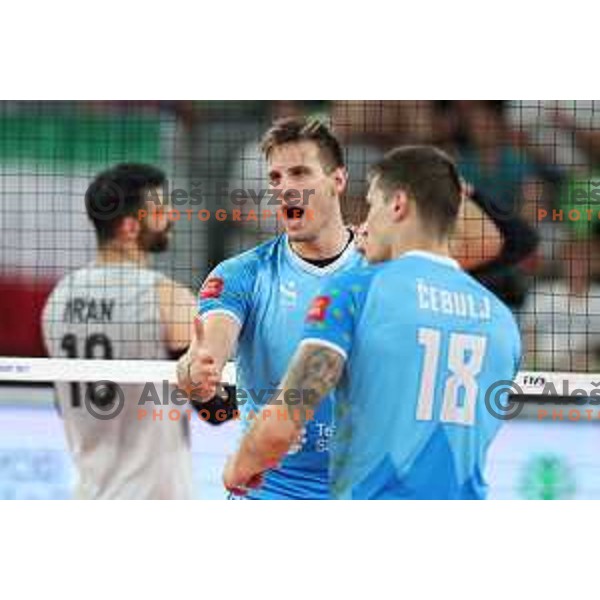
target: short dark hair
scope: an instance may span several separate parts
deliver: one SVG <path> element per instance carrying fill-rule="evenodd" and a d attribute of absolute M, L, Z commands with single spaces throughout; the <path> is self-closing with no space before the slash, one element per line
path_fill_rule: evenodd
<path fill-rule="evenodd" d="M 321 162 L 326 172 L 330 173 L 336 168 L 344 166 L 344 156 L 339 142 L 326 125 L 318 119 L 307 117 L 292 117 L 280 119 L 274 122 L 263 138 L 262 143 L 262 149 L 267 159 L 274 148 L 285 144 L 306 141 L 312 141 L 318 145 Z"/>
<path fill-rule="evenodd" d="M 402 146 L 389 151 L 382 160 L 371 167 L 369 174 L 370 182 L 375 179 L 387 201 L 397 190 L 403 190 L 414 199 L 419 214 L 425 226 L 431 226 L 439 236 L 446 236 L 453 228 L 460 208 L 462 193 L 461 180 L 455 163 L 444 151 L 432 146 Z"/>
<path fill-rule="evenodd" d="M 85 197 L 85 202 L 88 215 L 95 227 L 99 243 L 107 242 L 113 237 L 117 226 L 122 219 L 128 216 L 137 216 L 139 210 L 145 208 L 146 193 L 151 189 L 162 186 L 165 181 L 165 174 L 159 169 L 149 165 L 143 164 L 128 163 L 115 166 L 97 175 L 88 188 Z"/>

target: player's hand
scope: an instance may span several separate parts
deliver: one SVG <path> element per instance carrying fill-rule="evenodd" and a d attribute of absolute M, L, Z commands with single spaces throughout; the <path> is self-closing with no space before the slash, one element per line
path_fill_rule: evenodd
<path fill-rule="evenodd" d="M 191 362 L 189 370 L 190 378 L 190 387 L 196 398 L 200 398 L 201 401 L 207 401 L 216 396 L 220 388 L 220 373 L 215 367 L 215 362 L 212 356 L 203 348 L 199 348 L 194 351 L 191 356 Z"/>
<path fill-rule="evenodd" d="M 179 361 L 177 369 L 179 386 L 189 394 L 202 401 L 207 401 L 211 399 L 216 395 L 220 385 L 220 374 L 215 365 L 214 359 L 207 350 L 197 343 L 194 343 L 183 358 Z M 202 339 L 202 325 L 200 321 L 196 319 L 195 324 L 197 339 Z"/>
<path fill-rule="evenodd" d="M 223 474 L 223 484 L 226 490 L 236 495 L 246 495 L 249 489 L 259 488 L 263 482 L 263 473 L 253 473 L 245 472 L 239 468 L 239 463 L 238 456 L 235 455 L 228 458 Z"/>

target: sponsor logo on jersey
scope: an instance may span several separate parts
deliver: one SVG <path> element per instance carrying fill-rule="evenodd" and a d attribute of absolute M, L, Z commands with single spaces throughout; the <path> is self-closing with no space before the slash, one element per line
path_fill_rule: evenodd
<path fill-rule="evenodd" d="M 222 278 L 218 277 L 211 277 L 206 281 L 201 289 L 200 294 L 200 299 L 215 299 L 220 297 L 223 291 L 224 287 L 224 282 Z"/>
<path fill-rule="evenodd" d="M 320 296 L 315 298 L 312 303 L 307 315 L 307 321 L 312 322 L 320 322 L 324 320 L 326 315 L 326 310 L 331 302 L 331 298 L 327 296 Z"/>

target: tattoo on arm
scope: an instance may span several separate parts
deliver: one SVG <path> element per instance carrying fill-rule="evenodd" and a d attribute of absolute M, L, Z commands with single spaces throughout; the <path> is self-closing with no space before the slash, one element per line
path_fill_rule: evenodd
<path fill-rule="evenodd" d="M 314 411 L 321 400 L 337 383 L 344 367 L 345 359 L 337 352 L 318 344 L 306 344 L 299 349 L 292 360 L 280 387 L 283 391 L 283 396 L 289 418 L 283 421 L 272 417 L 268 419 L 256 419 L 249 431 L 244 437 L 237 455 L 238 469 L 259 473 L 276 465 L 287 453 L 306 421 L 313 418 Z"/>
<path fill-rule="evenodd" d="M 336 351 L 317 344 L 305 344 L 300 348 L 292 362 L 282 384 L 285 399 L 285 390 L 295 390 L 301 395 L 300 410 L 297 403 L 286 402 L 288 412 L 291 418 L 299 418 L 305 422 L 309 413 L 314 411 L 323 397 L 336 386 L 341 376 L 344 367 L 345 359 Z"/>

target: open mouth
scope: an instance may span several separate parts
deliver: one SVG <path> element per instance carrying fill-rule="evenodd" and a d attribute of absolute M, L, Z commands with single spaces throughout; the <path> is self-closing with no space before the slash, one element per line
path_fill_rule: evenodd
<path fill-rule="evenodd" d="M 297 220 L 301 219 L 304 215 L 305 209 L 301 207 L 284 207 L 283 212 L 286 219 L 293 220 Z"/>

